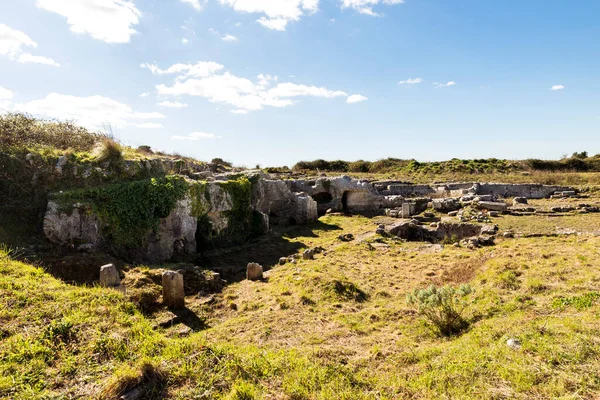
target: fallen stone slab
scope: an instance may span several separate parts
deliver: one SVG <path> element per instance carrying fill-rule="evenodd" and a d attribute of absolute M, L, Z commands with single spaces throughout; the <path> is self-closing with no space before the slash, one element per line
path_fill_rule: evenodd
<path fill-rule="evenodd" d="M 488 211 L 492 211 L 505 212 L 509 209 L 507 204 L 503 202 L 498 202 L 482 201 L 478 203 L 478 207 L 481 209 L 487 209 Z"/>

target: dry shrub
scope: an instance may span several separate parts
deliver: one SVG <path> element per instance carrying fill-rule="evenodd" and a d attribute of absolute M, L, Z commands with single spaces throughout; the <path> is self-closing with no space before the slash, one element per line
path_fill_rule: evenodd
<path fill-rule="evenodd" d="M 21 113 L 11 113 L 4 115 L 0 115 L 0 141 L 1 147 L 14 148 L 26 148 L 38 146 L 47 146 L 63 150 L 72 149 L 82 151 L 89 151 L 105 136 L 98 133 L 91 132 L 84 128 L 76 125 L 71 122 L 62 122 L 37 119 L 27 114 Z"/>
<path fill-rule="evenodd" d="M 140 391 L 142 395 L 136 398 L 148 400 L 156 400 L 164 398 L 168 375 L 164 371 L 145 359 L 136 367 L 127 366 L 116 371 L 112 378 L 102 391 L 100 398 L 105 399 L 117 399 L 126 394 L 132 391 Z"/>
<path fill-rule="evenodd" d="M 100 163 L 107 162 L 114 164 L 118 163 L 123 160 L 122 146 L 114 140 L 109 138 L 104 138 L 101 146 L 98 150 L 98 153 L 96 159 Z"/>

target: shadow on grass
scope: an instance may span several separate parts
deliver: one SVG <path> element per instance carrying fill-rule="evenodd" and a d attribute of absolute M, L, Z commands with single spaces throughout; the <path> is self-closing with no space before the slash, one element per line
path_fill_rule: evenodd
<path fill-rule="evenodd" d="M 160 326 L 164 328 L 179 324 L 183 324 L 192 330 L 192 331 L 197 332 L 205 329 L 208 327 L 204 319 L 197 317 L 199 316 L 187 307 L 183 309 L 168 309 L 176 316 L 171 319 L 167 321 L 161 323 Z"/>
<path fill-rule="evenodd" d="M 263 266 L 265 272 L 278 264 L 280 258 L 289 256 L 308 246 L 300 240 L 304 238 L 317 238 L 319 231 L 343 230 L 339 226 L 318 221 L 312 224 L 287 227 L 277 227 L 268 235 L 240 246 L 222 249 L 212 250 L 199 255 L 199 261 L 201 266 L 220 273 L 222 278 L 231 283 L 245 279 L 246 266 L 250 262 L 256 262 Z"/>

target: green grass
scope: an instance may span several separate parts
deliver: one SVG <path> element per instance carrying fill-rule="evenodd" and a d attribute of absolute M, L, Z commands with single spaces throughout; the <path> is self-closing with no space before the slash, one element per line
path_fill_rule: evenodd
<path fill-rule="evenodd" d="M 499 240 L 497 246 L 475 250 L 447 246 L 440 252 L 423 243 L 404 243 L 387 239 L 381 244 L 370 235 L 379 221 L 361 217 L 325 216 L 315 227 L 300 227 L 285 234 L 286 240 L 308 247 L 323 246 L 327 251 L 314 259 L 272 268 L 265 282 L 243 281 L 229 284 L 211 303 L 200 302 L 194 295 L 187 298 L 187 306 L 206 323 L 207 329 L 183 333 L 181 324 L 160 324 L 173 315 L 162 307 L 142 315 L 137 304 L 121 293 L 101 288 L 68 286 L 38 269 L 0 255 L 0 397 L 14 399 L 69 398 L 111 398 L 140 383 L 148 387 L 147 398 L 259 399 L 263 398 L 326 399 L 464 398 L 481 399 L 512 398 L 591 398 L 600 391 L 600 333 L 597 328 L 599 310 L 600 272 L 593 261 L 598 258 L 600 239 L 592 235 Z M 471 324 L 463 334 L 449 338 L 438 338 L 406 302 L 406 294 L 432 284 L 457 286 L 468 282 L 474 290 L 463 315 Z M 357 240 L 347 243 L 336 240 L 340 232 L 353 233 Z M 505 344 L 508 338 L 518 338 L 523 347 L 514 350 Z"/>

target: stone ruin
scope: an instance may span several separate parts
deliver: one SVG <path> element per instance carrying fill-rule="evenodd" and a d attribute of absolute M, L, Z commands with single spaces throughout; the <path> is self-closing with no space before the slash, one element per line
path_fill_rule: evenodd
<path fill-rule="evenodd" d="M 456 212 L 466 205 L 475 204 L 491 212 L 506 212 L 508 205 L 495 200 L 502 198 L 540 199 L 555 196 L 574 196 L 578 192 L 570 187 L 533 184 L 458 183 L 419 185 L 394 181 L 380 181 L 372 182 L 344 176 L 313 179 L 281 180 L 258 171 L 247 171 L 247 175 L 252 178 L 252 196 L 247 200 L 250 208 L 259 215 L 265 232 L 271 227 L 314 223 L 320 216 L 330 212 L 343 212 L 360 214 L 368 216 L 385 215 L 401 218 L 409 218 L 422 212 L 430 206 L 439 211 Z M 194 199 L 187 194 L 176 206 L 167 217 L 162 219 L 157 229 L 148 233 L 141 246 L 126 256 L 136 261 L 156 263 L 169 260 L 178 255 L 192 255 L 198 252 L 199 228 L 198 218 L 193 215 Z M 69 246 L 80 251 L 92 251 L 111 246 L 110 240 L 105 233 L 105 227 L 99 217 L 84 203 L 72 202 L 69 212 L 64 210 L 64 205 L 51 198 L 48 203 L 43 225 L 44 234 L 50 242 L 57 246 Z M 227 175 L 205 175 L 201 177 L 206 180 L 207 189 L 203 206 L 213 231 L 217 235 L 228 227 L 229 222 L 228 216 L 234 206 L 232 196 L 219 184 L 231 178 Z M 393 228 L 413 232 L 408 235 L 432 239 L 440 236 L 445 228 L 439 224 L 432 232 L 416 230 L 411 226 Z"/>

